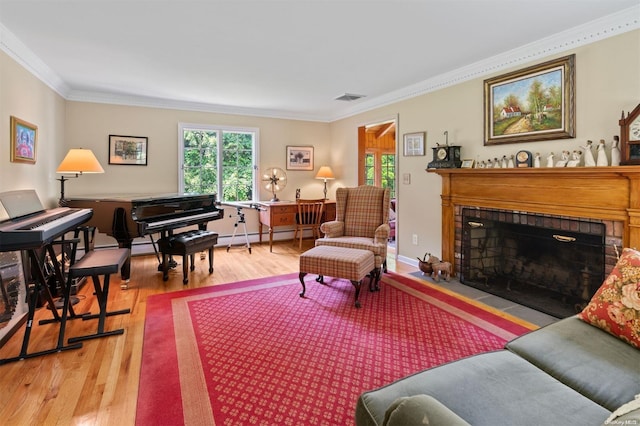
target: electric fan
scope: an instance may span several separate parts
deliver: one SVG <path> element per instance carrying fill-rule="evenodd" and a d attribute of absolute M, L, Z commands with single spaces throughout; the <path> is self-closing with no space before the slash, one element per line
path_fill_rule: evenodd
<path fill-rule="evenodd" d="M 275 193 L 280 191 L 286 187 L 287 179 L 286 174 L 281 168 L 275 167 L 271 167 L 266 169 L 262 175 L 261 181 L 263 182 L 264 188 L 272 193 L 273 197 L 270 201 L 279 201 Z"/>

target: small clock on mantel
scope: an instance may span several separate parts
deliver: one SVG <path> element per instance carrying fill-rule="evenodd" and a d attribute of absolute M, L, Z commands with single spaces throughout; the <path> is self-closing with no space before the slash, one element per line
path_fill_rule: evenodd
<path fill-rule="evenodd" d="M 622 117 L 619 121 L 620 129 L 620 144 L 621 160 L 620 164 L 625 165 L 640 165 L 640 104 L 638 104 L 632 111 L 628 113 L 626 119 L 623 110 Z"/>
<path fill-rule="evenodd" d="M 460 146 L 453 146 L 448 145 L 444 146 L 433 147 L 433 160 L 426 167 L 430 169 L 439 168 L 460 168 L 462 164 L 460 149 Z"/>

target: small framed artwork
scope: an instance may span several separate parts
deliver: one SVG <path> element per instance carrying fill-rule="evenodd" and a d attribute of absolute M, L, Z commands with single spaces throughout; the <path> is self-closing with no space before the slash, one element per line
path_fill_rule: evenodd
<path fill-rule="evenodd" d="M 472 159 L 463 159 L 461 164 L 461 168 L 473 168 L 474 164 L 474 160 Z"/>
<path fill-rule="evenodd" d="M 11 162 L 18 162 L 36 164 L 37 126 L 29 123 L 16 117 L 12 116 L 10 118 L 10 126 Z"/>
<path fill-rule="evenodd" d="M 112 135 L 109 135 L 109 164 L 134 165 L 147 165 L 148 141 L 148 137 Z"/>
<path fill-rule="evenodd" d="M 485 145 L 489 145 L 571 138 L 575 138 L 575 55 L 570 55 L 493 78 L 484 81 L 484 115 Z"/>
<path fill-rule="evenodd" d="M 301 170 L 310 171 L 314 169 L 314 146 L 286 146 L 287 163 L 286 170 Z"/>
<path fill-rule="evenodd" d="M 408 133 L 403 135 L 403 140 L 404 156 L 421 156 L 425 155 L 425 140 L 426 132 L 416 132 L 414 133 Z"/>

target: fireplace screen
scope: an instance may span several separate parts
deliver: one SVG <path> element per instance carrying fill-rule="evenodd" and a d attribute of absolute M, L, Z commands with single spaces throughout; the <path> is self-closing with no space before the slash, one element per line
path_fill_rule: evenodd
<path fill-rule="evenodd" d="M 509 211 L 466 208 L 462 212 L 462 255 L 460 279 L 462 283 L 560 318 L 573 315 L 584 307 L 601 284 L 604 277 L 605 263 L 605 225 L 601 222 Z"/>

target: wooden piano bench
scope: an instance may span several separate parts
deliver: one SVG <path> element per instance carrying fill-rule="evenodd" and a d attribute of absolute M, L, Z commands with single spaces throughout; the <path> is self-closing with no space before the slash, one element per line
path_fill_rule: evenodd
<path fill-rule="evenodd" d="M 93 319 L 98 318 L 98 329 L 96 333 L 84 336 L 69 338 L 69 343 L 101 337 L 122 334 L 124 333 L 124 329 L 119 329 L 111 331 L 104 331 L 105 321 L 107 316 L 119 315 L 130 313 L 129 309 L 108 312 L 107 309 L 110 275 L 117 273 L 122 266 L 129 255 L 129 248 L 118 248 L 116 249 L 107 249 L 87 252 L 79 261 L 70 266 L 67 275 L 68 284 L 65 289 L 65 298 L 69 301 L 71 282 L 74 278 L 87 277 L 91 277 L 93 282 L 99 307 L 99 314 L 86 314 L 81 316 L 83 320 Z M 101 286 L 100 279 L 101 274 L 104 278 Z"/>
<path fill-rule="evenodd" d="M 191 261 L 190 271 L 195 270 L 194 259 L 194 254 L 208 249 L 209 259 L 209 273 L 213 273 L 213 265 L 214 247 L 217 243 L 218 239 L 218 233 L 205 230 L 192 230 L 189 231 L 165 237 L 159 239 L 158 244 L 159 250 L 162 254 L 162 268 L 164 281 L 168 281 L 169 259 L 169 255 L 178 255 L 183 257 L 183 282 L 184 286 L 188 283 L 189 257 Z"/>

